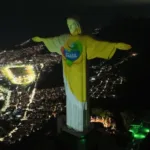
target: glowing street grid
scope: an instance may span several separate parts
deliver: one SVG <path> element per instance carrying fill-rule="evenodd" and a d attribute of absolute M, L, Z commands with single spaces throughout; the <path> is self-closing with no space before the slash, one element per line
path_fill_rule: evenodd
<path fill-rule="evenodd" d="M 35 81 L 36 77 L 36 73 L 34 69 L 33 65 L 13 65 L 9 66 L 10 65 L 3 67 L 2 66 L 1 71 L 4 77 L 8 79 L 12 84 L 21 85 L 27 85 Z M 21 70 L 22 74 L 21 72 L 21 75 L 18 75 L 11 70 L 16 69 Z"/>
<path fill-rule="evenodd" d="M 3 96 L 6 94 L 4 105 L 1 109 L 0 111 L 2 112 L 6 110 L 8 107 L 10 102 L 11 92 L 11 91 L 6 88 L 5 88 L 2 86 L 0 86 L 0 92 L 2 95 Z"/>

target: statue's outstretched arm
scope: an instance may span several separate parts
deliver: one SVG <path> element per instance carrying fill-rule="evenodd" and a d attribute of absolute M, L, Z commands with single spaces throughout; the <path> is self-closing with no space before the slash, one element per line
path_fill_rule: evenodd
<path fill-rule="evenodd" d="M 47 48 L 50 52 L 56 52 L 61 55 L 61 51 L 60 51 L 62 46 L 64 46 L 64 45 L 67 40 L 69 36 L 68 34 L 63 34 L 65 35 L 62 35 L 54 37 L 46 38 L 42 38 L 37 36 L 32 38 L 33 41 L 36 42 L 43 42 Z"/>
<path fill-rule="evenodd" d="M 90 59 L 96 58 L 111 59 L 115 53 L 117 49 L 122 50 L 130 50 L 132 48 L 131 45 L 124 43 L 117 43 L 113 42 L 101 41 L 96 40 L 88 36 L 84 37 L 86 38 L 87 51 L 87 58 Z"/>

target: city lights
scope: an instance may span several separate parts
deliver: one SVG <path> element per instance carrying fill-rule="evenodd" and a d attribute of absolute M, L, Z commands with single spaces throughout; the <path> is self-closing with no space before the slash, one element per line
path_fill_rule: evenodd
<path fill-rule="evenodd" d="M 13 84 L 20 85 L 27 85 L 35 81 L 36 77 L 36 73 L 34 69 L 33 65 L 13 65 L 11 66 L 5 66 L 1 68 L 1 71 L 2 73 L 5 77 L 6 78 Z M 16 74 L 11 70 L 15 69 L 18 70 L 18 71 L 20 73 Z"/>

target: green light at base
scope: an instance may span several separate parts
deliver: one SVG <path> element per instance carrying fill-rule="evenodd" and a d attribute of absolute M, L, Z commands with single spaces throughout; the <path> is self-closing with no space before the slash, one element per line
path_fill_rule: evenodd
<path fill-rule="evenodd" d="M 133 134 L 134 138 L 137 139 L 144 139 L 146 136 L 142 134 Z"/>
<path fill-rule="evenodd" d="M 82 139 L 86 137 L 82 136 L 80 138 Z"/>
<path fill-rule="evenodd" d="M 148 128 L 143 128 L 143 132 L 149 133 L 150 131 Z"/>
<path fill-rule="evenodd" d="M 130 130 L 128 131 L 133 133 L 134 131 L 132 129 L 128 129 Z"/>
<path fill-rule="evenodd" d="M 81 143 L 85 143 L 86 141 L 86 139 L 81 139 L 80 141 Z"/>
<path fill-rule="evenodd" d="M 129 132 L 131 132 L 133 137 L 138 140 L 139 138 L 139 140 L 142 139 L 146 138 L 147 135 L 150 131 L 150 129 L 145 127 L 142 126 L 144 125 L 131 125 L 131 129 L 130 127 Z"/>

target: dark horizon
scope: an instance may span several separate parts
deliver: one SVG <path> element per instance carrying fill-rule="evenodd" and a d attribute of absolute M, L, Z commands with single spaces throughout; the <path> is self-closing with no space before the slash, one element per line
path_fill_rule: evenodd
<path fill-rule="evenodd" d="M 15 45 L 26 40 L 31 37 L 36 35 L 45 36 L 54 36 L 65 33 L 68 33 L 68 30 L 65 19 L 69 16 L 75 15 L 79 16 L 83 27 L 87 29 L 84 30 L 91 30 L 91 32 L 94 28 L 101 27 L 109 26 L 112 24 L 113 20 L 120 19 L 128 17 L 129 18 L 131 17 L 135 19 L 140 18 L 150 18 L 150 4 L 146 3 L 129 3 L 128 1 L 123 3 L 118 3 L 118 1 L 112 3 L 111 0 L 99 3 L 96 5 L 90 5 L 90 0 L 89 3 L 82 3 L 85 1 L 83 0 L 79 4 L 79 1 L 70 1 L 66 0 L 62 2 L 63 1 L 46 2 L 48 1 L 39 2 L 41 1 L 33 2 L 23 1 L 21 2 L 17 0 L 12 3 L 10 2 L 3 5 L 3 9 L 1 9 L 0 22 L 0 48 L 4 48 Z"/>

